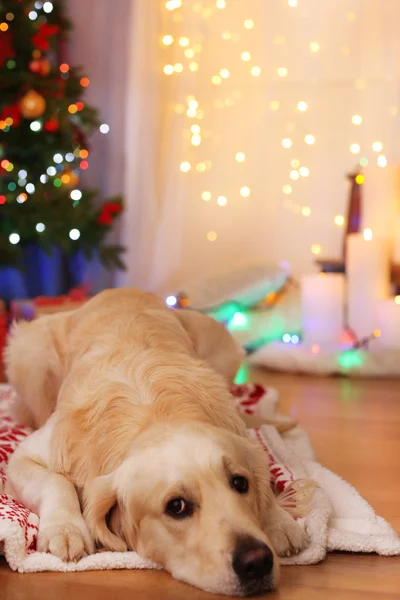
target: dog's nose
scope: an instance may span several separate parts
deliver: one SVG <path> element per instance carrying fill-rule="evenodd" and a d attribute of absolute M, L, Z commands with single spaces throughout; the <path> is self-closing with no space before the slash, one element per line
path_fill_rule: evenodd
<path fill-rule="evenodd" d="M 258 540 L 251 538 L 247 538 L 239 543 L 234 553 L 232 566 L 242 583 L 245 583 L 259 579 L 269 575 L 273 568 L 273 554 L 269 547 L 264 543 Z"/>

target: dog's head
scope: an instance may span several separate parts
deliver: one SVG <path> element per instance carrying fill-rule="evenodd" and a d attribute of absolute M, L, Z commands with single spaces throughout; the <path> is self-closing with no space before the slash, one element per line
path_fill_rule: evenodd
<path fill-rule="evenodd" d="M 106 548 L 117 551 L 131 549 L 161 565 L 176 578 L 212 592 L 233 595 L 245 595 L 267 591 L 276 585 L 278 577 L 278 560 L 263 530 L 265 511 L 271 499 L 268 464 L 263 450 L 253 441 L 214 427 L 199 424 L 169 425 L 157 424 L 139 436 L 129 456 L 114 472 L 97 478 L 84 488 L 85 501 L 84 516 L 95 539 Z"/>

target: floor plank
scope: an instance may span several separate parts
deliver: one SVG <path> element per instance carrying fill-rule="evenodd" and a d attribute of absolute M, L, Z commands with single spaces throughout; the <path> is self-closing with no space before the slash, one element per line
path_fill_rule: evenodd
<path fill-rule="evenodd" d="M 320 461 L 354 485 L 380 515 L 386 517 L 400 534 L 400 384 L 395 381 L 371 381 L 299 377 L 253 372 L 250 378 L 277 387 L 281 394 L 280 410 L 292 416 L 308 431 Z M 139 598 L 145 600 L 187 600 L 211 600 L 218 598 L 172 580 L 166 573 L 139 571 L 92 572 L 75 574 L 46 573 L 21 575 L 11 572 L 4 561 L 0 562 L 0 600 L 42 600 L 47 597 L 63 600 L 103 600 L 113 598 L 124 600 Z M 394 600 L 400 598 L 400 558 L 336 553 L 331 555 L 321 564 L 309 567 L 283 567 L 280 589 L 268 596 L 270 600 L 384 600 Z"/>

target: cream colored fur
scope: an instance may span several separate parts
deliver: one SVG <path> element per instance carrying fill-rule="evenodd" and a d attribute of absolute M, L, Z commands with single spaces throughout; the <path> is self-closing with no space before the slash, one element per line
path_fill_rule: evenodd
<path fill-rule="evenodd" d="M 243 357 L 243 352 L 224 327 L 210 318 L 195 312 L 169 310 L 157 296 L 129 288 L 102 292 L 77 311 L 44 317 L 14 326 L 6 357 L 9 381 L 19 393 L 15 411 L 19 420 L 37 430 L 18 447 L 10 462 L 8 476 L 10 492 L 40 516 L 38 547 L 65 560 L 75 560 L 99 546 L 118 551 L 132 549 L 159 563 L 177 578 L 214 592 L 240 595 L 272 588 L 278 581 L 278 563 L 275 552 L 282 555 L 300 551 L 308 540 L 299 526 L 276 502 L 270 488 L 268 464 L 265 454 L 258 444 L 246 437 L 245 424 L 233 406 L 229 387 Z M 254 589 L 242 585 L 232 568 L 232 557 L 238 540 L 246 536 L 263 542 L 272 549 L 275 557 L 273 572 Z M 165 513 L 169 499 L 186 498 L 194 507 L 193 516 L 178 521 Z M 234 475 L 247 476 L 250 485 L 248 494 L 238 494 L 229 484 Z"/>

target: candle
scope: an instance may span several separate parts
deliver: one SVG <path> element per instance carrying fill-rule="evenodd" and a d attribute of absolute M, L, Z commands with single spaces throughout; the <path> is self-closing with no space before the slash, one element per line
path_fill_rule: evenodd
<path fill-rule="evenodd" d="M 394 220 L 396 215 L 400 210 L 400 165 L 386 166 L 388 167 L 369 166 L 364 169 L 363 174 L 365 179 L 362 185 L 362 228 L 372 228 L 376 236 L 387 237 L 393 238 L 394 234 Z"/>
<path fill-rule="evenodd" d="M 344 275 L 340 274 L 321 274 L 323 273 L 304 276 L 301 282 L 301 297 L 303 333 L 302 340 L 305 345 L 311 348 L 318 345 L 323 346 L 337 344 L 343 329 L 344 323 L 345 279 Z"/>
<path fill-rule="evenodd" d="M 400 348 L 400 296 L 396 296 L 396 298 L 391 298 L 386 300 L 382 300 L 377 303 L 377 329 L 379 332 L 379 346 L 381 347 Z"/>
<path fill-rule="evenodd" d="M 348 294 L 347 317 L 348 324 L 359 339 L 363 337 L 370 336 L 377 327 L 376 320 L 377 316 L 376 311 L 377 301 L 388 297 L 390 285 L 390 243 L 388 239 L 375 237 L 371 230 L 365 230 L 363 234 L 350 234 L 347 239 L 347 261 L 346 268 L 348 283 Z"/>

